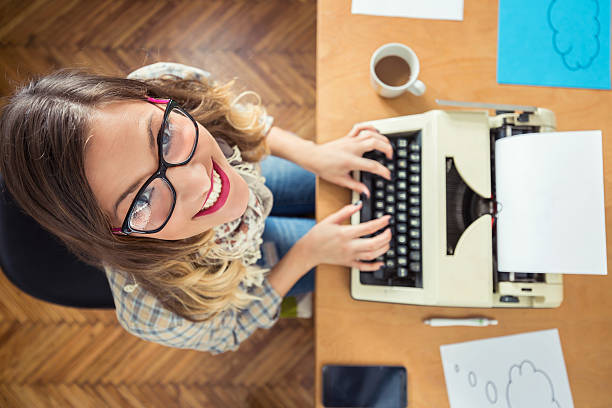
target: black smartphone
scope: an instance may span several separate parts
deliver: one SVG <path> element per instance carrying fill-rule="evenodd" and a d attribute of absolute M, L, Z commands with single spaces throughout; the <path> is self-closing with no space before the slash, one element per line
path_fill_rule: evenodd
<path fill-rule="evenodd" d="M 335 365 L 325 365 L 322 369 L 322 382 L 323 406 L 328 407 L 360 407 L 393 408 L 405 408 L 407 404 L 407 376 L 405 366 L 357 366 Z"/>

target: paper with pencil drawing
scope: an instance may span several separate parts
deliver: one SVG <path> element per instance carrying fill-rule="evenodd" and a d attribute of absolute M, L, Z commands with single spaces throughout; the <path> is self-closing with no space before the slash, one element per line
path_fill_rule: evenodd
<path fill-rule="evenodd" d="M 451 408 L 573 408 L 573 402 L 559 337 L 558 330 L 554 329 L 440 346 L 440 348 L 449 401 Z"/>

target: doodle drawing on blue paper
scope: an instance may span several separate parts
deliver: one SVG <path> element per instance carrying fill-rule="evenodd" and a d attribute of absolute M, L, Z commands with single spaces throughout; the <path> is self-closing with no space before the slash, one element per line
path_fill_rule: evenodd
<path fill-rule="evenodd" d="M 498 22 L 498 46 L 497 77 L 498 83 L 509 84 L 604 89 L 610 89 L 610 0 L 551 0 L 541 1 L 519 0 L 500 0 Z"/>

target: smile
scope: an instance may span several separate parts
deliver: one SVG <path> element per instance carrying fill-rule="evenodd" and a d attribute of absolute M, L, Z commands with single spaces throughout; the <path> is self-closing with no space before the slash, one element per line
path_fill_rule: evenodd
<path fill-rule="evenodd" d="M 193 218 L 213 213 L 222 207 L 225 203 L 229 195 L 230 186 L 229 179 L 223 170 L 213 161 L 213 168 L 211 176 L 211 186 L 201 209 Z"/>

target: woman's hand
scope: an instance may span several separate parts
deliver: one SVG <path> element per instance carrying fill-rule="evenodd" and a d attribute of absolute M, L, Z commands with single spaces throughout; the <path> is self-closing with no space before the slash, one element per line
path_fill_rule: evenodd
<path fill-rule="evenodd" d="M 387 215 L 358 225 L 343 225 L 342 222 L 350 218 L 352 214 L 360 210 L 361 202 L 356 205 L 352 204 L 344 207 L 315 225 L 305 236 L 300 239 L 300 244 L 311 257 L 314 264 L 331 264 L 354 267 L 364 271 L 376 271 L 384 264 L 380 262 L 363 262 L 373 260 L 389 250 L 389 242 L 391 238 L 391 233 L 389 227 L 375 237 L 367 238 L 362 237 L 373 233 L 388 225 L 390 216 Z"/>
<path fill-rule="evenodd" d="M 313 172 L 322 178 L 333 183 L 370 196 L 370 192 L 364 184 L 352 178 L 350 172 L 354 170 L 365 171 L 390 179 L 390 171 L 384 166 L 376 161 L 362 157 L 365 152 L 376 150 L 382 152 L 391 160 L 393 153 L 392 145 L 387 138 L 379 133 L 374 127 L 367 125 L 355 125 L 346 136 L 336 140 L 316 146 L 313 154 L 306 165 Z"/>

